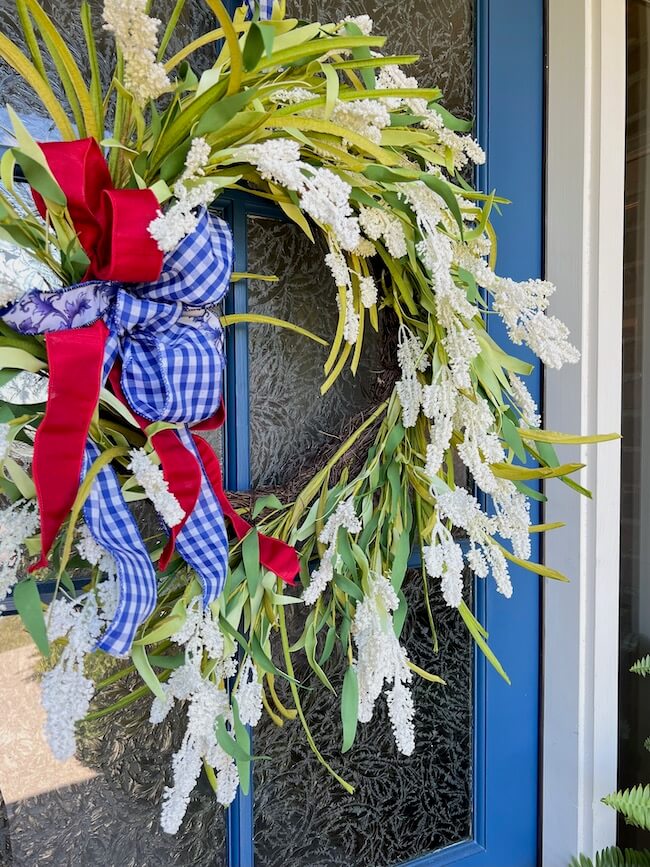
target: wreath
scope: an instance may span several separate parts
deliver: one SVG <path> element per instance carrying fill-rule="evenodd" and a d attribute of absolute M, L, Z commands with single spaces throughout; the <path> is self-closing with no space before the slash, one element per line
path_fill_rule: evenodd
<path fill-rule="evenodd" d="M 31 85 L 59 132 L 59 141 L 37 144 L 10 107 L 16 144 L 2 156 L 0 204 L 0 485 L 7 501 L 0 537 L 0 599 L 12 591 L 16 609 L 48 662 L 41 682 L 47 737 L 58 759 L 75 753 L 75 725 L 88 716 L 94 692 L 123 679 L 125 694 L 97 713 L 115 712 L 151 692 L 151 722 L 161 722 L 177 702 L 186 708 L 187 726 L 162 803 L 162 828 L 175 834 L 202 769 L 224 807 L 249 786 L 251 730 L 266 711 L 278 725 L 297 716 L 316 758 L 349 792 L 353 789 L 321 755 L 304 716 L 293 660 L 303 654 L 324 689 L 329 689 L 328 660 L 348 660 L 340 695 L 343 752 L 352 747 L 358 723 L 370 723 L 376 703 L 385 699 L 396 746 L 406 756 L 415 749 L 412 679 L 443 682 L 408 656 L 399 640 L 408 605 L 402 587 L 412 551 L 421 554 L 421 594 L 443 594 L 498 672 L 507 676 L 486 643 L 486 634 L 463 598 L 467 569 L 511 597 L 510 563 L 551 579 L 563 575 L 531 560 L 530 536 L 552 526 L 531 526 L 529 502 L 538 480 L 555 477 L 586 494 L 571 477 L 582 465 L 559 463 L 553 444 L 600 441 L 545 431 L 525 381 L 533 366 L 496 344 L 485 324 L 499 316 L 513 345 L 526 345 L 544 364 L 558 368 L 579 358 L 563 323 L 546 312 L 555 287 L 543 280 L 516 281 L 496 275 L 496 238 L 489 216 L 506 200 L 474 189 L 467 179 L 485 157 L 468 124 L 444 110 L 439 89 L 422 87 L 401 69 L 418 58 L 386 55 L 367 15 L 328 25 L 286 18 L 283 2 L 227 13 L 219 0 L 206 0 L 217 26 L 169 57 L 167 47 L 185 1 L 179 0 L 161 38 L 144 0 L 106 0 L 102 20 L 117 42 L 114 77 L 103 91 L 88 6 L 81 13 L 92 76 L 86 84 L 64 40 L 36 0 L 16 0 L 27 53 L 0 34 L 0 56 Z M 379 329 L 380 313 L 394 338 L 396 374 L 383 399 L 288 499 L 271 492 L 235 509 L 224 492 L 218 460 L 201 431 L 222 423 L 223 329 L 241 322 L 276 324 L 327 346 L 322 393 L 349 367 L 356 374 L 367 334 Z M 239 190 L 273 203 L 311 239 L 322 236 L 337 292 L 338 324 L 335 334 L 315 335 L 293 324 L 251 314 L 220 316 L 217 306 L 235 279 L 231 230 L 209 209 L 222 190 Z M 89 677 L 88 656 L 128 658 L 118 671 L 97 685 Z M 193 69 L 195 51 L 212 43 L 217 59 L 208 70 Z M 300 635 L 288 637 L 287 607 L 300 606 Z M 55 578 L 54 600 L 45 607 L 37 583 Z M 68 102 L 55 99 L 47 69 L 59 76 Z M 278 696 L 277 679 L 285 679 L 292 706 Z M 130 689 L 134 670 L 143 684 Z"/>

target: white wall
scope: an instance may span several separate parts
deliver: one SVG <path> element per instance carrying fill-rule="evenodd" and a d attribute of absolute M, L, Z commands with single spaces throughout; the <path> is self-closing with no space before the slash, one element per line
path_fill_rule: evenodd
<path fill-rule="evenodd" d="M 584 433 L 620 431 L 623 211 L 625 102 L 625 0 L 549 0 L 549 67 L 547 197 L 547 276 L 559 286 L 551 309 L 569 325 L 582 353 L 582 363 L 560 372 L 546 372 L 545 426 L 550 429 Z M 580 481 L 594 493 L 594 501 L 583 499 L 558 481 L 548 485 L 549 502 L 545 520 L 565 520 L 568 527 L 547 535 L 544 560 L 571 576 L 571 584 L 545 586 L 543 782 L 543 867 L 564 867 L 577 851 L 591 856 L 596 849 L 615 843 L 615 813 L 599 803 L 602 796 L 616 788 L 620 445 L 616 443 L 563 449 L 561 457 L 588 463 Z"/>

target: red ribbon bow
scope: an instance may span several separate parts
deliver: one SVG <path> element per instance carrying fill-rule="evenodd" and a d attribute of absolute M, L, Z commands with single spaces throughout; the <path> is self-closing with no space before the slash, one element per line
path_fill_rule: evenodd
<path fill-rule="evenodd" d="M 47 566 L 47 556 L 61 526 L 69 514 L 78 491 L 85 444 L 99 398 L 107 328 L 102 320 L 89 327 L 45 334 L 50 373 L 46 413 L 35 437 L 33 471 L 41 519 L 41 557 L 31 570 Z M 163 256 L 147 229 L 159 208 L 152 190 L 114 190 L 108 167 L 95 139 L 75 141 L 40 144 L 52 172 L 66 196 L 68 210 L 90 263 L 85 278 L 126 282 L 152 282 L 160 276 Z M 151 439 L 161 460 L 162 474 L 188 517 L 197 502 L 203 478 L 199 461 L 183 445 L 175 432 L 170 429 L 159 432 Z M 193 434 L 206 476 L 237 537 L 241 540 L 252 528 L 231 506 L 223 489 L 219 460 L 205 439 Z M 260 563 L 288 583 L 294 583 L 300 567 L 296 551 L 282 541 L 259 534 Z M 162 570 L 168 565 L 182 523 L 170 530 L 170 540 L 158 564 Z M 120 370 L 117 364 L 109 377 L 115 395 L 126 405 L 120 386 Z M 218 428 L 226 418 L 222 408 L 214 417 L 197 425 L 197 429 Z M 41 214 L 45 217 L 45 204 L 36 191 L 32 192 Z M 150 422 L 135 416 L 142 430 Z"/>
<path fill-rule="evenodd" d="M 83 279 L 113 280 L 123 282 L 152 282 L 161 274 L 163 255 L 147 229 L 159 210 L 159 204 L 154 193 L 149 189 L 115 189 L 104 157 L 97 142 L 91 138 L 73 141 L 44 143 L 40 146 L 57 181 L 66 196 L 68 209 L 82 247 L 90 259 L 90 265 Z M 42 197 L 34 191 L 32 195 L 43 218 L 46 210 Z"/>

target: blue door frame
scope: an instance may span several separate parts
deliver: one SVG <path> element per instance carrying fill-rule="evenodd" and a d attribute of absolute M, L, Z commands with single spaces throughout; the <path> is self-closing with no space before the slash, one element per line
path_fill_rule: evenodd
<path fill-rule="evenodd" d="M 476 589 L 476 614 L 489 631 L 492 646 L 513 682 L 509 687 L 477 652 L 475 660 L 474 725 L 474 811 L 473 838 L 408 862 L 408 867 L 433 867 L 456 864 L 466 867 L 534 867 L 538 861 L 539 809 L 538 797 L 541 585 L 537 578 L 519 568 L 511 569 L 515 593 L 508 601 L 495 592 L 493 582 L 478 581 Z M 488 153 L 488 164 L 479 171 L 479 188 L 498 191 L 513 201 L 496 220 L 499 239 L 498 272 L 520 279 L 542 275 L 543 255 L 544 0 L 477 0 L 477 35 L 476 96 L 478 137 Z M 229 353 L 227 456 L 227 477 L 230 488 L 248 488 L 250 481 L 248 429 L 248 354 L 246 325 L 228 329 Z M 228 814 L 228 867 L 254 867 L 253 824 L 253 791 L 247 796 L 239 794 Z M 277 216 L 277 210 L 235 195 L 223 201 L 234 232 L 238 270 L 246 270 L 246 219 L 248 214 Z M 228 300 L 228 312 L 245 312 L 247 304 L 246 281 L 239 281 Z M 534 398 L 541 404 L 541 370 L 538 362 L 528 384 Z M 504 345 L 508 340 L 496 317 L 489 317 L 489 332 Z M 532 537 L 532 557 L 540 557 L 539 536 Z M 531 518 L 534 524 L 540 520 L 540 508 L 533 503 Z"/>

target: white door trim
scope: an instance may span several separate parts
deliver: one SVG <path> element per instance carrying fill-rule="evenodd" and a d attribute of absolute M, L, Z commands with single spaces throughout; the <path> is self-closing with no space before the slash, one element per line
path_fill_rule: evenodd
<path fill-rule="evenodd" d="M 545 426 L 550 429 L 584 433 L 619 431 L 621 419 L 622 272 L 625 141 L 625 0 L 549 0 L 548 41 L 549 60 L 547 150 L 547 276 L 560 287 L 550 309 L 568 324 L 583 356 L 580 364 L 560 372 L 547 371 L 545 387 Z M 562 449 L 562 457 L 587 463 L 579 481 L 593 492 L 593 501 L 581 498 L 558 481 L 548 485 L 547 521 L 564 520 L 568 527 L 547 535 L 544 560 L 571 576 L 570 586 L 546 582 L 544 605 L 542 860 L 543 867 L 564 867 L 578 851 L 593 856 L 594 850 L 615 843 L 615 813 L 601 804 L 600 797 L 615 789 L 617 768 L 617 730 L 620 443 Z"/>

